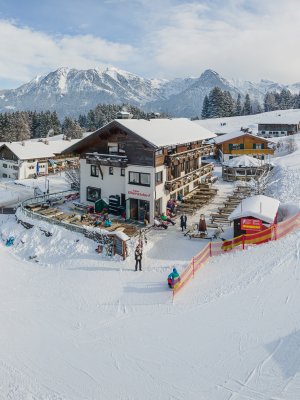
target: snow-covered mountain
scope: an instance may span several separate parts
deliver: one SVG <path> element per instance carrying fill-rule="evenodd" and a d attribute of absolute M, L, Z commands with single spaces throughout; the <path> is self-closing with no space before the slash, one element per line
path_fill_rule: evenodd
<path fill-rule="evenodd" d="M 213 87 L 218 86 L 223 90 L 227 90 L 235 97 L 240 93 L 243 97 L 248 92 L 252 98 L 256 98 L 261 102 L 265 93 L 272 90 L 280 91 L 284 87 L 288 88 L 294 93 L 300 91 L 300 82 L 287 86 L 272 81 L 262 80 L 258 83 L 234 79 L 230 80 L 226 79 L 213 70 L 206 70 L 199 77 L 179 78 L 171 80 L 149 79 L 112 67 L 104 69 L 79 70 L 67 68 L 61 68 L 44 76 L 39 76 L 16 89 L 0 91 L 0 112 L 15 110 L 35 110 L 40 111 L 47 110 L 56 111 L 60 117 L 68 116 L 76 116 L 87 112 L 98 104 L 103 103 L 107 104 L 111 103 L 118 104 L 126 103 L 138 106 L 147 111 L 159 111 L 166 112 L 172 116 L 180 116 L 193 117 L 201 114 L 203 100 Z"/>

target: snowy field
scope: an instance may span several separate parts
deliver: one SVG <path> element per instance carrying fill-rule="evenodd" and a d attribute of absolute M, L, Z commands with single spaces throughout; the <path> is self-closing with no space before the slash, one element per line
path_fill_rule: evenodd
<path fill-rule="evenodd" d="M 172 295 L 166 285 L 166 276 L 174 264 L 180 269 L 206 244 L 207 240 L 190 240 L 183 236 L 177 223 L 166 231 L 153 231 L 148 236 L 148 243 L 144 246 L 143 272 L 135 272 L 131 246 L 131 256 L 124 262 L 118 258 L 108 259 L 95 253 L 95 242 L 57 227 L 51 227 L 52 236 L 46 237 L 38 227 L 28 230 L 17 224 L 12 216 L 1 216 L 0 223 L 2 242 L 0 246 L 0 399 L 25 400 L 166 400 L 300 400 L 300 232 L 294 233 L 279 241 L 251 248 L 243 252 L 234 252 L 212 259 L 178 295 L 172 304 Z M 300 200 L 300 149 L 294 153 L 276 159 L 275 175 L 277 181 L 271 189 L 280 200 L 298 205 Z M 16 237 L 15 246 L 4 247 L 4 240 L 11 235 Z M 221 193 L 232 189 L 225 183 Z"/>
<path fill-rule="evenodd" d="M 33 179 L 13 180 L 4 178 L 0 178 L 0 207 L 14 206 L 28 198 L 34 197 L 34 188 L 39 188 L 43 192 L 47 191 L 48 187 L 50 192 L 57 192 L 71 189 L 70 186 L 66 181 L 64 177 L 64 172 L 56 175 L 49 175 L 46 177 L 38 177 L 37 179 Z"/>

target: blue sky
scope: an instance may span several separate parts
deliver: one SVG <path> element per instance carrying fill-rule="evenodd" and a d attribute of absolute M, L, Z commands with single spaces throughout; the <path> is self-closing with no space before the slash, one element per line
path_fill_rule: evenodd
<path fill-rule="evenodd" d="M 247 0 L 180 1 L 176 0 L 80 0 L 51 0 L 46 2 L 34 0 L 20 1 L 13 0 L 7 1 L 0 0 L 0 88 L 14 88 L 38 75 L 44 74 L 63 66 L 84 69 L 112 65 L 146 77 L 170 78 L 188 76 L 198 76 L 207 68 L 212 68 L 227 77 L 255 80 L 262 78 L 289 83 L 300 81 L 300 60 L 297 43 L 300 32 L 298 20 L 300 5 L 298 0 Z"/>

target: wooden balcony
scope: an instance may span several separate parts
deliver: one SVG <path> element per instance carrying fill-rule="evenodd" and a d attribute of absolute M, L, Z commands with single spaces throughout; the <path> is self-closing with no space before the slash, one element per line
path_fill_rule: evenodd
<path fill-rule="evenodd" d="M 207 156 L 215 153 L 214 152 L 215 147 L 212 143 L 211 145 L 205 145 L 195 148 L 182 152 L 167 155 L 165 159 L 165 163 L 169 166 L 174 163 L 175 164 L 184 159 L 185 160 L 190 160 L 204 156 Z"/>
<path fill-rule="evenodd" d="M 176 190 L 186 185 L 194 182 L 198 180 L 199 180 L 199 178 L 204 176 L 210 173 L 214 170 L 214 165 L 210 163 L 202 166 L 199 168 L 181 177 L 170 180 L 165 182 L 165 189 L 171 192 Z"/>
<path fill-rule="evenodd" d="M 228 154 L 237 155 L 248 155 L 255 154 L 253 155 L 260 154 L 274 154 L 274 150 L 272 149 L 256 149 L 250 148 L 252 149 L 241 149 L 229 150 Z"/>
<path fill-rule="evenodd" d="M 128 160 L 127 156 L 116 155 L 108 154 L 90 153 L 86 153 L 86 163 L 89 164 L 93 164 L 107 166 L 111 166 L 124 168 L 127 167 L 128 161 Z"/>

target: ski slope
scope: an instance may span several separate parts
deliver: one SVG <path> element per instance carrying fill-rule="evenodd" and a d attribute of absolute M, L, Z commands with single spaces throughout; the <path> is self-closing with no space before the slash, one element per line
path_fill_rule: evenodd
<path fill-rule="evenodd" d="M 181 235 L 178 224 L 164 232 L 154 230 L 148 237 L 148 244 L 144 247 L 143 272 L 135 272 L 132 251 L 134 243 L 130 244 L 131 256 L 124 262 L 118 258 L 108 259 L 95 253 L 95 242 L 59 228 L 53 228 L 51 237 L 47 237 L 37 228 L 26 230 L 10 216 L 1 216 L 0 227 L 2 239 L 0 247 L 0 399 L 27 400 L 154 400 L 177 399 L 188 400 L 299 400 L 300 394 L 300 232 L 296 232 L 279 241 L 251 248 L 243 252 L 233 252 L 211 259 L 172 303 L 172 296 L 166 285 L 166 276 L 173 264 L 181 268 L 200 249 L 204 241 L 190 240 Z M 293 192 L 292 204 L 298 204 L 300 160 L 298 151 L 277 160 L 276 175 L 281 178 L 284 189 L 276 183 L 272 190 L 280 195 L 281 200 L 288 202 Z M 4 247 L 4 241 L 11 233 L 17 238 L 14 247 Z"/>

